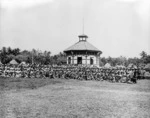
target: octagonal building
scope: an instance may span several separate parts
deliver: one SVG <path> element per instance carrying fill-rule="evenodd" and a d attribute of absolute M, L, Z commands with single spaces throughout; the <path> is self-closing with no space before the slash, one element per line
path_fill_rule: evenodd
<path fill-rule="evenodd" d="M 79 41 L 65 50 L 64 51 L 65 55 L 66 53 L 67 59 L 67 64 L 74 65 L 88 65 L 99 66 L 100 60 L 100 56 L 102 53 L 102 51 L 101 51 L 88 42 L 87 41 L 88 36 L 83 34 L 84 35 L 79 35 L 78 38 L 79 36 Z"/>

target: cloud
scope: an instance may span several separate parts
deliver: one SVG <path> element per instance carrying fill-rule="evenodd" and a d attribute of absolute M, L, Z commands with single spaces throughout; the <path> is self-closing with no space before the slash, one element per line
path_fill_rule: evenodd
<path fill-rule="evenodd" d="M 1 0 L 0 3 L 1 3 L 1 7 L 4 8 L 10 9 L 21 8 L 31 7 L 37 5 L 44 3 L 51 2 L 54 0 Z"/>

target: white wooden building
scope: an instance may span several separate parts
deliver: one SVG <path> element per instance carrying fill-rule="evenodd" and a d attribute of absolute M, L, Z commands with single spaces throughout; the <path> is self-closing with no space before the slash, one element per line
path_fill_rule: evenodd
<path fill-rule="evenodd" d="M 83 34 L 84 35 L 79 35 L 79 41 L 65 50 L 64 49 L 64 53 L 66 53 L 67 57 L 67 64 L 78 65 L 88 65 L 99 66 L 100 60 L 100 56 L 102 53 L 102 51 L 101 51 L 88 42 L 87 41 L 88 36 Z"/>

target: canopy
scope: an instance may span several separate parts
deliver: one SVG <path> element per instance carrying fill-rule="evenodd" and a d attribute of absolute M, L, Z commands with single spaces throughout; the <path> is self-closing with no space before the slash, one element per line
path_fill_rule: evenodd
<path fill-rule="evenodd" d="M 10 64 L 15 65 L 19 64 L 15 61 L 17 60 L 15 60 L 14 59 L 10 61 Z"/>

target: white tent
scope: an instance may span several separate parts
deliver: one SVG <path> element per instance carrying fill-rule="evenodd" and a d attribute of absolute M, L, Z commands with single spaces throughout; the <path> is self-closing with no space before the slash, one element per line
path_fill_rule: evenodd
<path fill-rule="evenodd" d="M 111 68 L 111 65 L 108 63 L 107 63 L 103 66 L 106 68 Z"/>
<path fill-rule="evenodd" d="M 146 70 L 150 70 L 150 63 L 148 64 L 144 67 Z"/>
<path fill-rule="evenodd" d="M 128 65 L 128 68 L 132 68 L 137 69 L 137 66 L 131 63 Z"/>
<path fill-rule="evenodd" d="M 1 61 L 0 60 L 0 65 L 2 65 Z"/>
<path fill-rule="evenodd" d="M 118 69 L 123 68 L 127 68 L 125 66 L 121 65 L 116 65 L 116 68 L 120 68 Z"/>
<path fill-rule="evenodd" d="M 13 61 L 12 59 L 9 63 L 13 65 L 17 65 L 19 63 L 15 62 L 17 61 L 13 59 Z"/>
<path fill-rule="evenodd" d="M 140 63 L 139 66 L 140 68 L 144 68 L 146 65 L 147 64 Z"/>
<path fill-rule="evenodd" d="M 25 63 L 24 61 L 19 64 L 21 65 L 26 65 L 26 61 Z"/>

